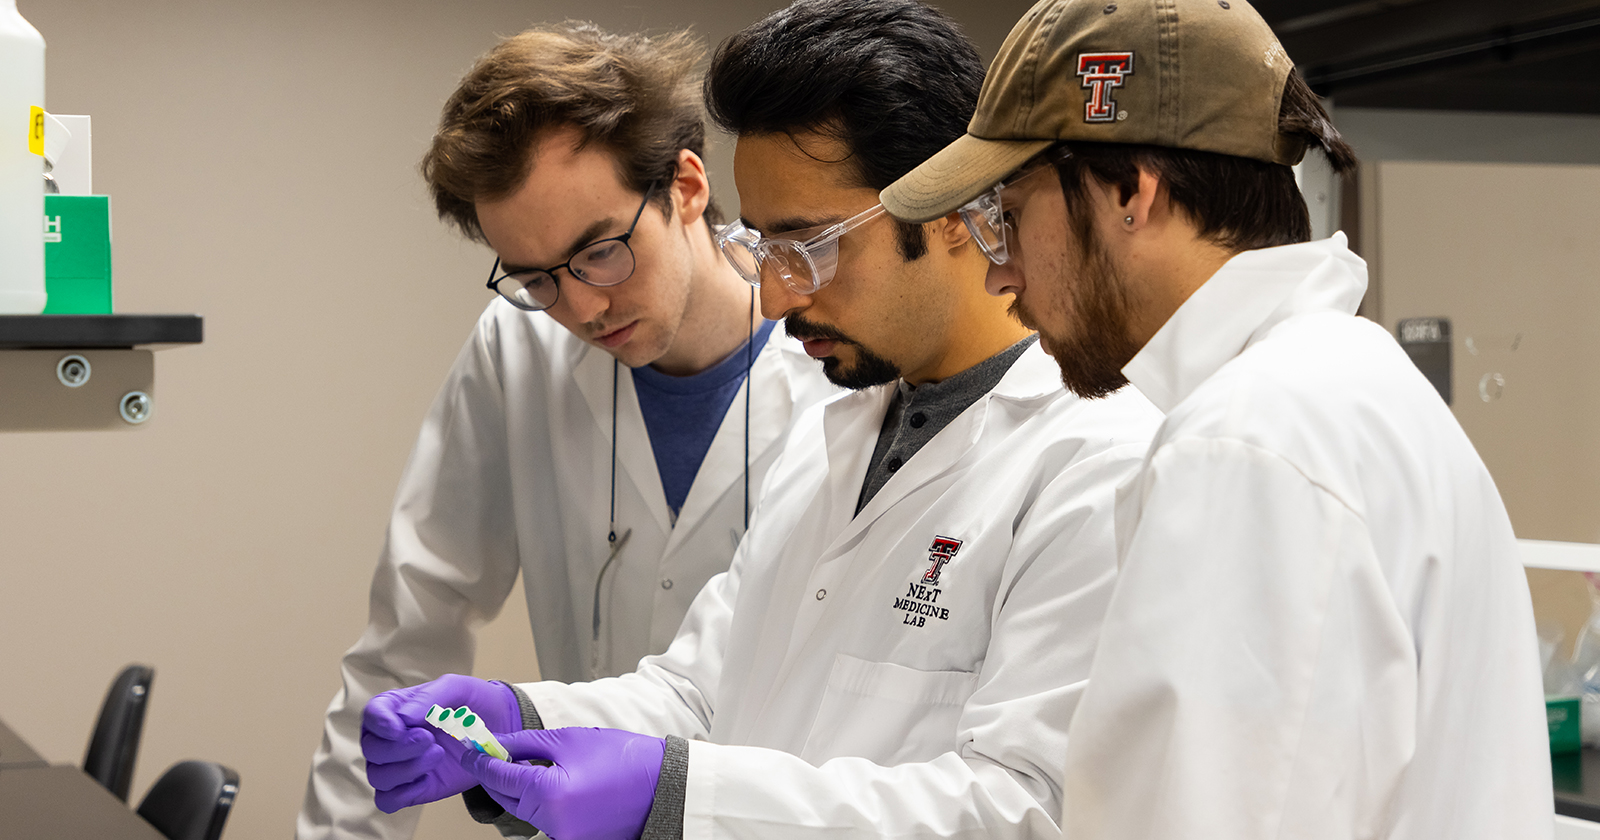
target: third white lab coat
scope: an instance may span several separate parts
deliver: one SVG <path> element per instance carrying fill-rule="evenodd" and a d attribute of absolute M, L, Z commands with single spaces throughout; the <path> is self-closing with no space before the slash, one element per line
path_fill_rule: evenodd
<path fill-rule="evenodd" d="M 588 680 L 593 653 L 603 675 L 631 670 L 643 656 L 666 649 L 700 586 L 727 567 L 744 527 L 745 389 L 741 386 L 710 446 L 674 525 L 628 368 L 568 332 L 545 314 L 523 312 L 497 298 L 485 311 L 447 378 L 425 422 L 400 483 L 385 545 L 372 584 L 369 626 L 342 661 L 343 687 L 329 707 L 323 742 L 316 754 L 297 832 L 299 840 L 344 837 L 405 838 L 413 834 L 418 808 L 386 816 L 375 808 L 357 741 L 361 710 L 378 692 L 472 670 L 475 630 L 496 614 L 521 573 L 541 674 L 561 680 Z M 813 359 L 777 325 L 753 362 L 749 446 L 752 496 L 803 409 L 836 392 Z M 600 650 L 590 645 L 595 580 L 608 555 L 614 380 L 616 415 L 616 527 L 632 533 L 602 586 Z"/>
<path fill-rule="evenodd" d="M 1114 577 L 1112 513 L 1116 485 L 1133 473 L 1158 415 L 1132 388 L 1100 401 L 1081 401 L 1062 390 L 1055 364 L 1035 345 L 1024 353 L 999 383 L 909 459 L 857 516 L 855 506 L 890 396 L 888 386 L 845 396 L 807 414 L 769 476 L 758 515 L 731 568 L 702 590 L 668 652 L 645 660 L 636 673 L 584 685 L 524 684 L 546 727 L 588 725 L 691 738 L 684 832 L 686 838 L 1055 838 L 1065 732 L 1086 676 L 1096 634 Z M 940 537 L 961 543 L 933 584 L 924 579 L 935 563 L 929 551 Z"/>
<path fill-rule="evenodd" d="M 1063 829 L 1067 840 L 1277 840 L 1515 840 L 1552 836 L 1552 788 L 1538 658 L 1529 596 L 1510 524 L 1490 476 L 1447 407 L 1385 330 L 1353 315 L 1366 287 L 1365 264 L 1346 249 L 1342 233 L 1329 240 L 1242 253 L 1200 287 L 1124 371 L 1168 416 L 1137 479 L 1124 489 L 1117 507 L 1121 570 L 1090 681 L 1068 739 Z"/>

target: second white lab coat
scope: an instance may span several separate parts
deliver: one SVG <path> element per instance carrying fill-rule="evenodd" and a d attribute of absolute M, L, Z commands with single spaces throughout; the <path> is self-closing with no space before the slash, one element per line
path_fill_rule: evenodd
<path fill-rule="evenodd" d="M 1081 401 L 1062 390 L 1056 365 L 1035 345 L 1025 352 L 998 384 L 911 457 L 858 515 L 855 507 L 890 396 L 888 386 L 845 396 L 807 414 L 768 478 L 759 513 L 731 568 L 701 591 L 671 648 L 621 678 L 576 685 L 523 684 L 546 726 L 606 726 L 691 739 L 684 832 L 686 838 L 1055 838 L 1066 729 L 1087 675 L 1097 631 L 1114 576 L 1112 510 L 1116 485 L 1134 472 L 1158 415 L 1132 388 L 1100 401 Z"/>
<path fill-rule="evenodd" d="M 1446 405 L 1384 329 L 1353 315 L 1366 287 L 1365 265 L 1345 247 L 1342 237 L 1239 254 L 1195 292 L 1124 371 L 1168 415 L 1137 479 L 1126 487 L 1116 509 L 1122 566 L 1091 677 L 1068 741 L 1063 829 L 1067 840 L 1355 840 L 1515 840 L 1552 836 L 1552 793 L 1547 735 L 1531 604 L 1513 533 L 1494 483 Z"/>
<path fill-rule="evenodd" d="M 543 313 L 525 313 L 496 298 L 480 319 L 432 406 L 402 477 L 371 591 L 369 626 L 342 661 L 343 687 L 329 707 L 323 742 L 315 756 L 297 832 L 299 840 L 341 837 L 406 838 L 414 832 L 417 808 L 386 816 L 375 808 L 357 741 L 361 710 L 379 692 L 473 669 L 474 631 L 497 614 L 521 573 L 541 674 L 561 680 L 587 680 L 595 653 L 602 676 L 631 670 L 643 656 L 666 649 L 700 586 L 727 567 L 744 527 L 745 387 L 741 386 L 710 446 L 675 522 L 671 518 L 629 369 L 574 336 Z M 820 367 L 778 324 L 754 360 L 748 432 L 752 496 L 803 409 L 839 391 L 824 379 Z M 609 554 L 613 401 L 616 426 L 616 528 L 632 532 L 601 587 L 599 650 L 590 644 L 595 580 Z"/>

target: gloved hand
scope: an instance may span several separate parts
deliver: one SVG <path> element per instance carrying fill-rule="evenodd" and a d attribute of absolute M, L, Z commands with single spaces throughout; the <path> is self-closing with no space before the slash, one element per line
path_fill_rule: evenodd
<path fill-rule="evenodd" d="M 364 710 L 360 741 L 367 764 L 367 779 L 376 791 L 375 802 L 386 813 L 456 795 L 478 785 L 477 780 L 463 770 L 454 752 L 447 752 L 443 746 L 457 741 L 426 723 L 426 713 L 433 704 L 448 707 L 471 706 L 493 733 L 521 730 L 521 710 L 514 693 L 507 686 L 460 675 L 447 675 L 428 683 L 382 693 L 370 700 Z"/>
<path fill-rule="evenodd" d="M 498 737 L 514 760 L 539 759 L 551 761 L 554 766 L 533 766 L 503 761 L 465 748 L 451 751 L 459 755 L 460 765 L 507 811 L 560 840 L 639 840 L 651 808 L 665 751 L 665 740 L 614 729 L 567 728 L 551 730 L 525 730 Z"/>

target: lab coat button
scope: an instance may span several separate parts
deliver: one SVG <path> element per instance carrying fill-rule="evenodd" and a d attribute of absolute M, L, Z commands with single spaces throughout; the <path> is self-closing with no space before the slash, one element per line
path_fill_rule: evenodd
<path fill-rule="evenodd" d="M 662 589 L 669 590 L 673 588 L 673 581 L 670 579 L 663 579 L 660 583 Z"/>
<path fill-rule="evenodd" d="M 909 420 L 909 425 L 914 428 L 921 428 L 926 423 L 926 415 L 919 412 L 912 415 Z"/>
<path fill-rule="evenodd" d="M 819 589 L 816 593 L 816 599 L 820 601 L 826 597 L 827 591 L 824 589 Z"/>
<path fill-rule="evenodd" d="M 886 466 L 889 472 L 894 473 L 903 465 L 903 461 L 898 457 L 893 457 L 887 462 Z"/>

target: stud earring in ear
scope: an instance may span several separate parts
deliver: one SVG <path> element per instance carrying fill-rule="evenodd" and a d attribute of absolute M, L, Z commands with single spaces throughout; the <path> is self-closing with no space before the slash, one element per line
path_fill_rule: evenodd
<path fill-rule="evenodd" d="M 1134 222 L 1134 217 L 1130 216 L 1126 216 L 1124 220 L 1124 224 L 1132 225 Z"/>

